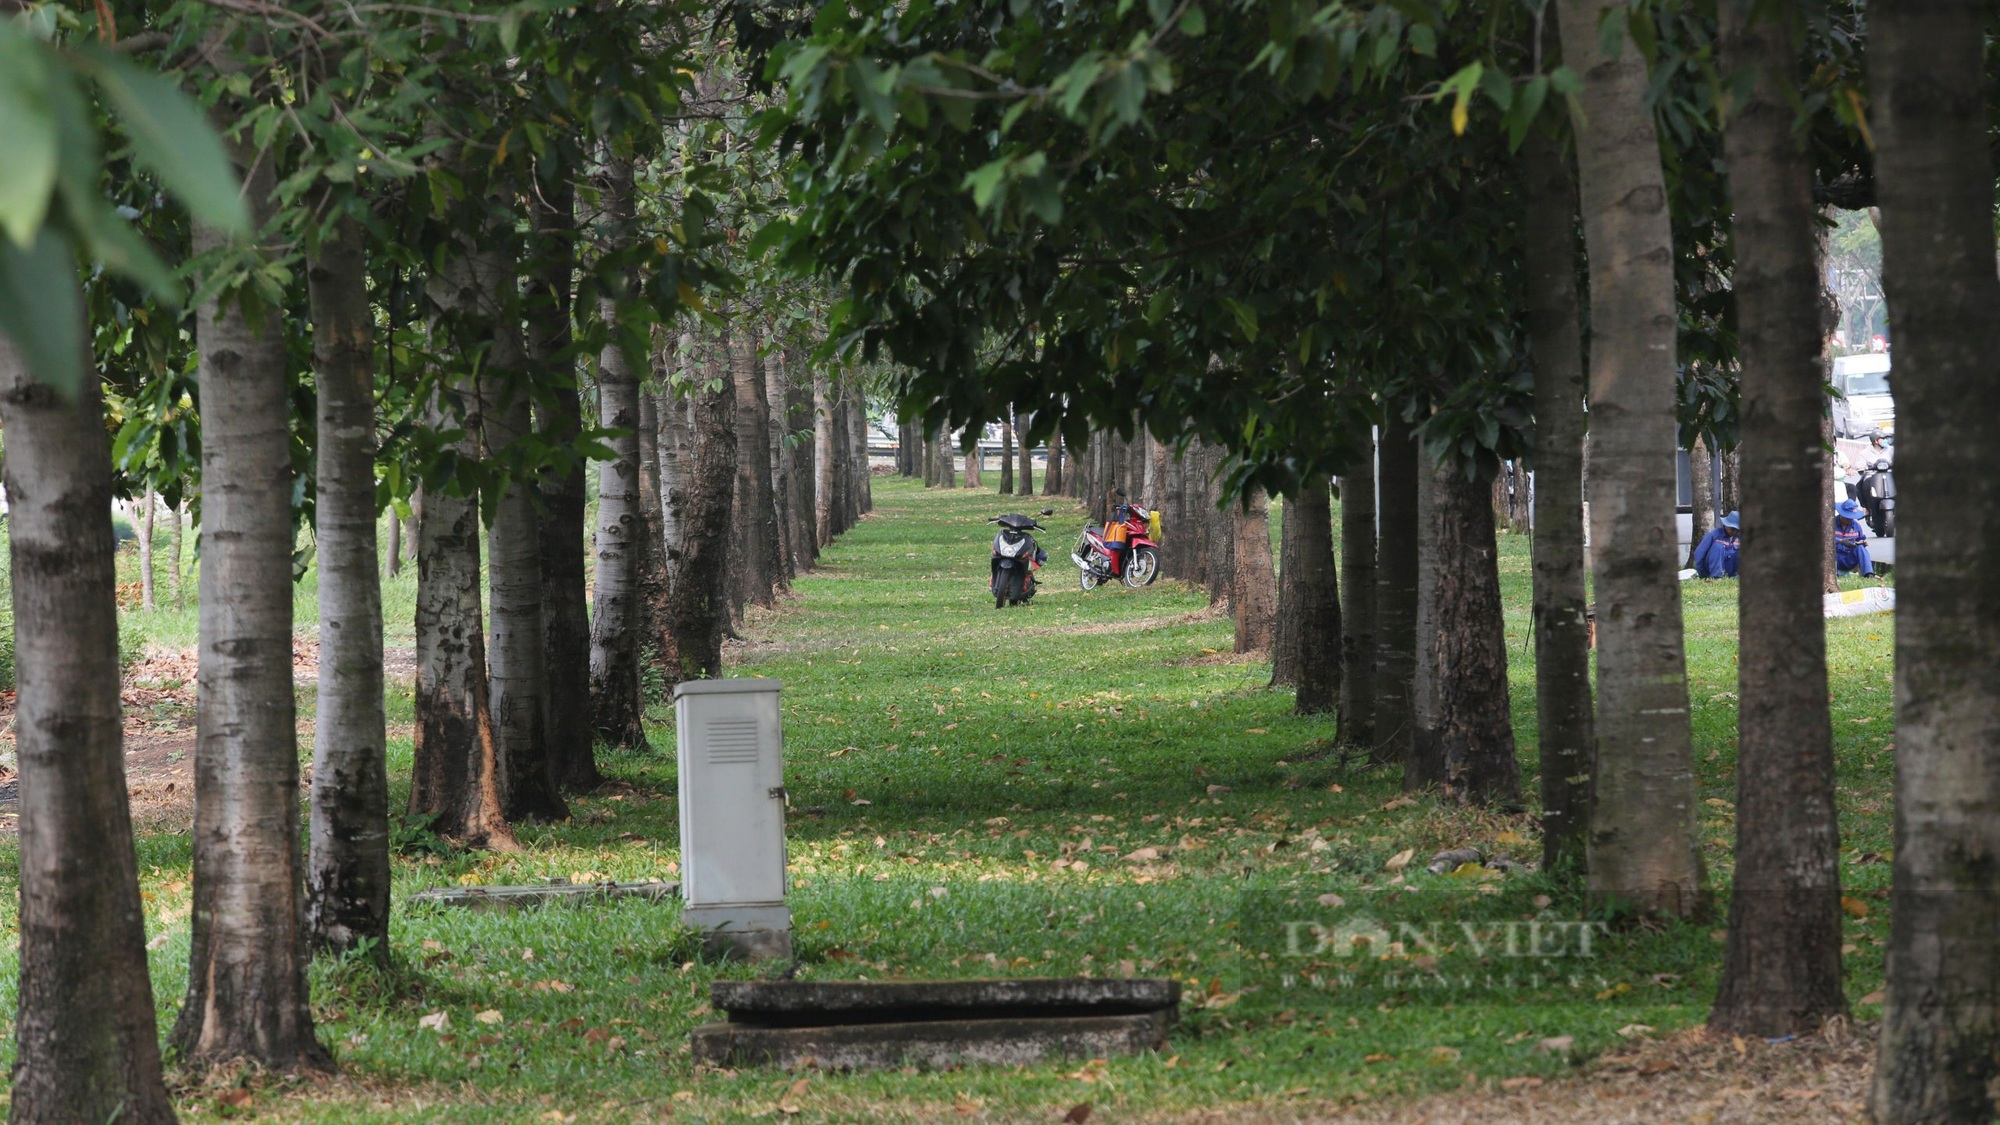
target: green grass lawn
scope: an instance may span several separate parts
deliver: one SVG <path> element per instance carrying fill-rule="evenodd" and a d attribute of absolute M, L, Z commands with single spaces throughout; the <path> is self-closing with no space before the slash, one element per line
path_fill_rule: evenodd
<path fill-rule="evenodd" d="M 1591 956 L 1581 956 L 1579 928 L 1593 921 L 1573 894 L 1535 874 L 1432 876 L 1421 871 L 1433 850 L 1467 845 L 1535 857 L 1531 821 L 1401 799 L 1399 775 L 1364 770 L 1335 752 L 1332 721 L 1291 715 L 1289 692 L 1268 689 L 1268 665 L 1230 658 L 1231 627 L 1198 593 L 1173 585 L 1080 592 L 1065 558 L 1080 512 L 1052 516 L 1046 588 L 1031 607 L 997 612 L 984 592 L 990 514 L 1027 507 L 981 491 L 927 492 L 904 481 L 875 478 L 876 512 L 834 546 L 777 612 L 753 614 L 732 673 L 784 680 L 794 917 L 801 979 L 1140 974 L 1181 978 L 1190 998 L 1169 1050 L 1155 1056 L 1021 1068 L 843 1075 L 697 1071 L 686 1052 L 687 1030 L 708 1018 L 707 983 L 772 970 L 697 960 L 671 906 L 632 904 L 495 915 L 402 907 L 411 891 L 459 882 L 673 878 L 679 867 L 670 710 L 653 709 L 655 754 L 608 754 L 605 768 L 629 789 L 575 801 L 570 823 L 522 829 L 523 854 L 500 857 L 411 849 L 397 860 L 394 974 L 324 963 L 315 969 L 315 1011 L 343 1075 L 330 1083 L 257 1082 L 250 1107 L 225 1106 L 213 1084 L 185 1091 L 188 1120 L 246 1113 L 325 1122 L 730 1120 L 797 1109 L 805 1120 L 1053 1119 L 1087 1101 L 1097 1122 L 1199 1110 L 1275 1114 L 1561 1072 L 1645 1026 L 1663 1032 L 1703 1020 L 1719 969 L 1721 922 L 1591 932 Z M 1879 617 L 1829 623 L 1851 932 L 1850 993 L 1857 1001 L 1880 986 L 1891 819 L 1891 620 Z M 1706 848 L 1719 887 L 1729 880 L 1736 702 L 1734 583 L 1686 585 L 1690 679 Z M 189 839 L 165 834 L 140 842 L 162 1032 L 185 986 Z M 1527 540 L 1500 537 L 1515 718 L 1526 775 L 1535 776 Z M 1314 949 L 1310 925 L 1384 929 L 1401 944 Z M 1567 955 L 1510 958 L 1505 934 Z M 12 965 L 0 963 L 0 1012 L 12 1013 Z M 409 741 L 394 741 L 391 767 L 406 784 Z M 391 699 L 391 724 L 409 723 L 407 686 Z M 1535 1048 L 1556 1036 L 1574 1037 L 1566 1051 Z M 9 843 L 0 878 L 16 877 Z"/>

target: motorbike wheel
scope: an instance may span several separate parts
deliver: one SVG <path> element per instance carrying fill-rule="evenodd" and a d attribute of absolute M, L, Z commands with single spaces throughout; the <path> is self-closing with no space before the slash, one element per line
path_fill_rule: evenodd
<path fill-rule="evenodd" d="M 1080 570 L 1080 586 L 1082 590 L 1087 592 L 1095 589 L 1100 583 L 1101 579 L 1095 572 L 1088 569 Z"/>
<path fill-rule="evenodd" d="M 996 595 L 995 600 L 995 609 L 1002 609 L 1006 608 L 1008 604 L 1008 599 L 1003 595 Z"/>
<path fill-rule="evenodd" d="M 1123 581 L 1128 588 L 1138 589 L 1151 584 L 1157 576 L 1159 567 L 1158 555 L 1154 549 L 1145 547 L 1134 548 L 1124 568 Z"/>
<path fill-rule="evenodd" d="M 1883 510 L 1879 518 L 1880 528 L 1878 532 L 1878 538 L 1895 538 L 1895 513 L 1893 509 Z"/>

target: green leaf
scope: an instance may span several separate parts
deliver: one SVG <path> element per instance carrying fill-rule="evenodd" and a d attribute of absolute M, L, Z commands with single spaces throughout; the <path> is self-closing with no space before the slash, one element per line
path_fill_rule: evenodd
<path fill-rule="evenodd" d="M 999 189 L 1010 162 L 1008 158 L 1001 158 L 989 162 L 965 176 L 961 186 L 972 191 L 976 207 L 983 211 L 994 198 Z"/>
<path fill-rule="evenodd" d="M 166 185 L 202 223 L 239 236 L 250 233 L 250 213 L 221 140 L 192 99 L 165 77 L 137 69 L 122 59 L 104 52 L 92 52 L 99 84 L 125 124 L 138 159 L 159 174 Z"/>
<path fill-rule="evenodd" d="M 1191 38 L 1197 38 L 1203 36 L 1206 32 L 1207 28 L 1205 16 L 1201 8 L 1197 6 L 1190 6 L 1182 16 L 1179 22 L 1179 30 L 1182 35 Z"/>
<path fill-rule="evenodd" d="M 1435 56 L 1437 44 L 1435 30 L 1426 24 L 1415 24 L 1409 29 L 1408 38 L 1412 52 L 1420 56 Z"/>
<path fill-rule="evenodd" d="M 25 37 L 10 31 L 0 33 L 0 153 L 4 154 L 5 171 L 0 174 L 0 231 L 22 249 L 30 246 L 45 219 L 56 179 L 58 148 L 56 123 L 43 91 L 44 83 L 69 80 L 44 64 L 38 47 Z"/>
<path fill-rule="evenodd" d="M 62 236 L 45 227 L 27 249 L 0 240 L 0 327 L 20 350 L 33 377 L 57 389 L 65 398 L 74 400 L 84 378 L 84 318 L 74 259 Z"/>
<path fill-rule="evenodd" d="M 157 255 L 150 244 L 104 203 L 95 200 L 91 206 L 68 208 L 68 216 L 88 257 L 103 264 L 109 270 L 137 282 L 154 298 L 169 306 L 179 308 L 182 292 L 171 271 Z"/>

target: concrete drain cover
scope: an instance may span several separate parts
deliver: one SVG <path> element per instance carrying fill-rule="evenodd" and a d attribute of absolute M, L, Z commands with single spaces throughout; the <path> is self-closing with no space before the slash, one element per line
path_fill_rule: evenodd
<path fill-rule="evenodd" d="M 717 981 L 711 985 L 711 1003 L 728 1021 L 696 1027 L 690 1037 L 695 1061 L 721 1066 L 816 1065 L 834 1070 L 915 1066 L 937 1068 L 968 1064 L 1019 1065 L 1049 1058 L 1094 1058 L 1161 1048 L 1179 1012 L 1180 985 L 1168 979 L 991 979 L 935 982 L 881 982 Z"/>

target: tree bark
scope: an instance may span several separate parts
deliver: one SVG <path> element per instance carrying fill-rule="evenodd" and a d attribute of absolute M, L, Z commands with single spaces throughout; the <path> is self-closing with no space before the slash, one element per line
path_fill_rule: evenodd
<path fill-rule="evenodd" d="M 477 502 L 468 487 L 457 481 L 427 481 L 415 498 L 418 583 L 415 625 L 416 670 L 414 698 L 415 744 L 409 813 L 430 818 L 433 831 L 469 847 L 512 852 L 520 847 L 504 814 L 492 722 L 481 586 L 481 551 Z M 426 288 L 433 309 L 432 346 L 437 355 L 472 355 L 482 333 L 476 319 L 466 317 L 471 268 L 461 247 Z M 462 462 L 479 457 L 482 403 L 469 373 L 454 372 L 426 406 L 426 423 L 436 430 L 460 429 L 453 451 Z"/>
<path fill-rule="evenodd" d="M 1532 592 L 1544 870 L 1559 875 L 1581 870 L 1585 857 L 1595 750 L 1582 505 L 1586 391 L 1577 285 L 1576 186 L 1558 142 L 1534 131 L 1523 146 L 1521 168 L 1527 185 L 1524 242 L 1536 422 Z"/>
<path fill-rule="evenodd" d="M 138 549 L 142 591 L 142 610 L 152 613 L 157 607 L 155 584 L 153 541 L 155 522 L 158 501 L 154 488 L 149 484 L 144 494 L 142 511 L 138 529 Z"/>
<path fill-rule="evenodd" d="M 388 534 L 384 555 L 385 577 L 392 578 L 399 577 L 401 570 L 401 554 L 402 522 L 392 509 L 388 523 Z"/>
<path fill-rule="evenodd" d="M 1378 516 L 1374 651 L 1374 709 L 1371 761 L 1377 764 L 1403 763 L 1410 756 L 1415 730 L 1414 696 L 1418 603 L 1418 455 L 1409 427 L 1392 408 L 1378 440 Z"/>
<path fill-rule="evenodd" d="M 123 761 L 110 445 L 98 378 L 86 377 L 73 403 L 32 377 L 21 354 L 0 334 L 0 422 L 6 433 L 5 481 L 11 537 L 10 565 L 17 686 L 14 723 L 19 791 L 19 973 L 10 1119 L 22 1125 L 69 1125 L 74 1122 L 172 1123 L 176 1117 L 164 1085 Z"/>
<path fill-rule="evenodd" d="M 1048 443 L 1047 465 L 1044 472 L 1044 496 L 1066 495 L 1063 459 L 1064 455 L 1064 442 L 1061 430 L 1057 429 L 1052 434 Z M 1023 487 L 1032 490 L 1032 456 L 1023 456 Z"/>
<path fill-rule="evenodd" d="M 542 596 L 540 529 L 535 482 L 510 470 L 491 502 L 488 578 L 491 599 L 489 664 L 492 721 L 503 804 L 510 820 L 558 821 L 567 817 L 549 748 L 549 684 Z M 513 255 L 480 252 L 472 257 L 493 339 L 480 378 L 482 431 L 485 456 L 506 466 L 518 444 L 532 439 L 531 407 Z"/>
<path fill-rule="evenodd" d="M 2000 390 L 1991 368 L 2000 347 L 2000 280 L 1996 280 L 1987 76 L 1981 65 L 1990 8 L 1967 0 L 1896 0 L 1870 7 L 1870 65 L 1884 276 L 1896 332 L 1897 458 L 1896 819 L 1890 951 L 1872 1108 L 1876 1120 L 1903 1122 L 1984 1121 L 1994 1113 L 1990 1092 L 2000 1069 L 2000 961 L 1992 954 L 2000 914 L 2000 695 L 2000 481 L 1989 465 L 2000 440 Z"/>
<path fill-rule="evenodd" d="M 1295 688 L 1295 712 L 1315 715 L 1333 710 L 1340 693 L 1342 625 L 1338 575 L 1334 552 L 1330 483 L 1324 476 L 1309 479 L 1299 493 L 1286 504 L 1281 532 L 1281 591 L 1277 607 L 1273 683 L 1288 683 Z"/>
<path fill-rule="evenodd" d="M 295 701 L 292 678 L 292 523 L 289 384 L 282 326 L 275 314 L 261 317 L 255 327 L 235 299 L 204 301 L 196 317 L 202 421 L 202 542 L 195 784 L 192 941 L 188 991 L 170 1040 L 182 1059 L 196 1067 L 243 1059 L 277 1071 L 330 1069 L 332 1059 L 315 1038 L 307 986 Z M 257 227 L 269 220 L 275 191 L 272 154 L 248 151 L 239 144 L 234 151 Z M 224 236 L 199 226 L 193 238 L 196 255 L 224 247 Z"/>
<path fill-rule="evenodd" d="M 637 391 L 637 473 L 634 542 L 637 546 L 637 577 L 640 605 L 636 619 L 639 623 L 639 661 L 670 662 L 668 632 L 661 624 L 670 615 L 673 579 L 664 529 L 668 523 L 662 441 L 664 430 L 660 395 L 641 383 Z M 731 603 L 732 614 L 740 607 Z M 631 378 L 638 380 L 636 368 Z M 659 365 L 665 369 L 663 356 Z"/>
<path fill-rule="evenodd" d="M 1715 489 L 1712 454 L 1703 436 L 1697 434 L 1689 452 L 1691 487 L 1691 528 L 1688 555 L 1684 561 L 1687 568 L 1694 565 L 1693 552 L 1716 524 Z"/>
<path fill-rule="evenodd" d="M 170 506 L 169 510 L 173 518 L 169 549 L 172 572 L 170 591 L 176 608 L 185 608 L 185 576 L 183 566 L 183 545 L 185 526 L 183 515 L 178 506 Z"/>
<path fill-rule="evenodd" d="M 368 298 L 364 233 L 356 219 L 342 218 L 309 261 L 307 275 L 312 317 L 317 408 L 315 532 L 318 550 L 319 661 L 306 887 L 307 928 L 315 949 L 341 954 L 365 948 L 379 964 L 388 964 L 390 877 L 381 587 L 376 539 L 373 314 Z"/>
<path fill-rule="evenodd" d="M 1374 442 L 1370 436 L 1357 463 L 1340 481 L 1341 516 L 1340 543 L 1342 573 L 1341 640 L 1341 673 L 1337 731 L 1343 743 L 1363 748 L 1373 744 L 1374 689 L 1373 685 L 1374 623 L 1376 575 Z"/>
<path fill-rule="evenodd" d="M 873 510 L 872 491 L 872 475 L 867 445 L 868 420 L 865 388 L 858 381 L 853 389 L 850 431 L 853 448 L 854 482 L 853 497 L 854 504 L 852 524 L 857 524 L 863 514 Z"/>
<path fill-rule="evenodd" d="M 1423 449 L 1419 461 L 1419 595 L 1416 668 L 1413 680 L 1414 738 L 1405 764 L 1404 789 L 1412 791 L 1437 786 L 1446 800 L 1463 805 L 1493 805 L 1511 809 L 1520 806 L 1519 769 L 1515 751 L 1497 562 L 1496 522 L 1490 509 L 1491 481 L 1469 477 L 1449 460 L 1440 466 L 1432 450 Z"/>
<path fill-rule="evenodd" d="M 1001 447 L 999 495 L 1014 495 L 1014 431 L 1012 410 L 1010 407 L 1001 423 Z"/>
<path fill-rule="evenodd" d="M 680 680 L 713 676 L 720 674 L 722 641 L 728 622 L 728 565 L 732 500 L 737 477 L 736 395 L 727 377 L 727 359 L 720 347 L 707 348 L 709 369 L 692 399 L 693 455 L 670 621 L 679 665 L 675 670 Z"/>
<path fill-rule="evenodd" d="M 642 723 L 641 632 L 647 617 L 640 581 L 640 565 L 651 527 L 641 503 L 639 380 L 620 344 L 612 339 L 600 353 L 598 382 L 599 426 L 610 433 L 605 440 L 615 456 L 599 464 L 598 508 L 595 529 L 595 565 L 588 669 L 590 726 L 596 738 L 616 747 L 643 748 L 647 745 Z M 615 315 L 615 302 L 607 296 L 600 303 L 601 316 Z"/>
<path fill-rule="evenodd" d="M 538 480 L 541 519 L 539 554 L 548 690 L 548 750 L 557 783 L 563 790 L 586 793 L 605 781 L 595 761 L 590 704 L 590 634 L 588 576 L 585 555 L 586 459 L 575 455 L 567 465 L 543 469 Z M 527 346 L 532 370 L 546 373 L 547 384 L 535 403 L 537 429 L 542 439 L 558 449 L 573 450 L 582 431 L 581 389 L 576 359 L 557 359 L 572 346 L 571 320 L 575 264 L 574 189 L 560 177 L 557 184 L 544 186 L 548 207 L 538 212 L 536 262 L 526 303 Z"/>
<path fill-rule="evenodd" d="M 758 363 L 758 335 L 753 318 L 745 315 L 728 335 L 732 382 L 736 396 L 735 411 L 738 450 L 735 533 L 742 566 L 736 572 L 738 602 L 770 608 L 774 603 L 776 547 L 768 446 L 769 409 Z"/>
<path fill-rule="evenodd" d="M 781 372 L 785 398 L 783 459 L 785 463 L 787 531 L 792 554 L 789 570 L 795 575 L 807 572 L 815 565 L 819 549 L 816 534 L 814 433 L 813 395 L 802 350 L 789 346 L 777 354 L 773 368 Z"/>
<path fill-rule="evenodd" d="M 1793 139 L 1792 76 L 1801 65 L 1790 45 L 1789 18 L 1752 17 L 1748 0 L 1724 0 L 1720 6 L 1721 62 L 1727 71 L 1753 74 L 1754 84 L 1724 131 L 1738 257 L 1734 277 L 1741 369 L 1741 448 L 1746 471 L 1760 483 L 1748 496 L 1740 571 L 1739 733 L 1736 780 L 1736 856 L 1722 982 L 1708 1023 L 1720 1031 L 1771 1037 L 1816 1032 L 1829 1017 L 1844 1014 L 1838 832 L 1824 621 L 1814 579 L 1828 535 L 1814 504 L 1829 480 L 1821 437 L 1824 402 L 1812 166 Z"/>
<path fill-rule="evenodd" d="M 834 526 L 835 498 L 835 468 L 838 455 L 831 379 L 825 371 L 816 369 L 813 374 L 815 503 L 816 537 L 820 548 L 828 546 L 836 533 Z M 898 469 L 905 476 L 911 476 L 912 432 L 908 424 L 899 427 L 899 449 L 902 459 Z"/>
<path fill-rule="evenodd" d="M 1251 487 L 1234 509 L 1234 580 L 1231 600 L 1235 624 L 1235 652 L 1269 652 L 1274 641 L 1276 626 L 1276 594 L 1268 519 L 1268 500 L 1261 488 Z"/>
<path fill-rule="evenodd" d="M 1559 0 L 1564 58 L 1583 78 L 1576 132 L 1585 235 L 1590 259 L 1592 483 L 1590 511 L 1598 626 L 1597 782 L 1590 838 L 1588 886 L 1593 902 L 1616 902 L 1644 914 L 1691 916 L 1706 910 L 1708 890 L 1698 845 L 1675 525 L 1676 327 L 1672 242 L 1659 146 L 1647 94 L 1646 62 L 1636 48 L 1607 54 L 1598 31 L 1602 7 L 1598 0 Z"/>

